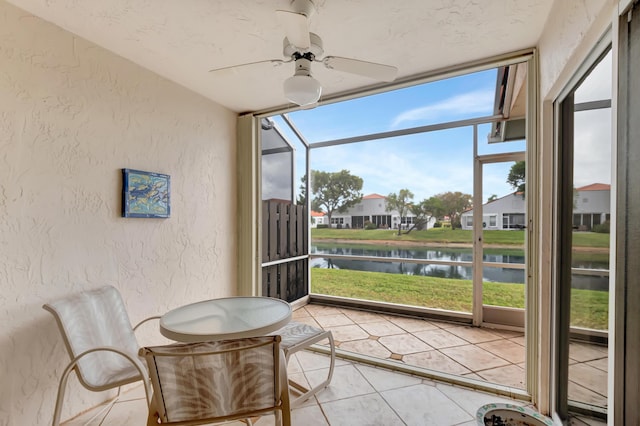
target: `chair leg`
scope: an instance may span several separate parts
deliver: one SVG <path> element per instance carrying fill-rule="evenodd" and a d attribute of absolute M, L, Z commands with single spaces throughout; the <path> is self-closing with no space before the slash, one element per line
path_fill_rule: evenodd
<path fill-rule="evenodd" d="M 54 426 L 59 426 L 62 407 L 65 392 L 69 374 L 75 366 L 75 362 L 71 362 L 65 369 L 62 375 L 59 383 L 54 414 L 52 424 Z"/>
<path fill-rule="evenodd" d="M 290 380 L 289 381 L 290 386 L 300 393 L 301 395 L 291 401 L 291 407 L 295 407 L 304 402 L 325 388 L 330 384 L 333 375 L 336 355 L 335 354 L 335 345 L 333 337 L 331 333 L 326 336 L 329 340 L 330 351 L 331 353 L 329 371 L 326 379 L 321 383 L 311 389 L 307 389 L 299 384 Z M 288 353 L 286 359 L 288 365 L 289 356 L 292 354 Z"/>

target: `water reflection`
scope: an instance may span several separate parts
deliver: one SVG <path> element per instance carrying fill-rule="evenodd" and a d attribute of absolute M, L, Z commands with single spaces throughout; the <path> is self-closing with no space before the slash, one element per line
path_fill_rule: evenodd
<path fill-rule="evenodd" d="M 403 262 L 382 262 L 370 260 L 361 260 L 318 258 L 312 258 L 310 267 L 340 269 L 412 275 L 454 279 L 472 279 L 472 267 L 455 265 L 428 265 Z M 462 262 L 473 262 L 472 248 L 427 247 L 413 248 L 385 247 L 376 246 L 371 248 L 358 246 L 316 244 L 311 246 L 311 254 L 322 254 L 407 259 L 417 259 Z M 510 283 L 521 284 L 525 283 L 525 269 L 483 267 L 483 280 L 487 282 Z M 506 249 L 502 252 L 498 249 L 487 249 L 483 255 L 483 261 L 490 262 L 524 265 L 525 258 L 522 250 L 512 249 Z M 572 288 L 607 291 L 609 286 L 608 276 L 584 275 L 575 274 L 572 279 Z M 581 268 L 608 270 L 608 263 L 604 262 L 580 260 L 579 264 Z"/>

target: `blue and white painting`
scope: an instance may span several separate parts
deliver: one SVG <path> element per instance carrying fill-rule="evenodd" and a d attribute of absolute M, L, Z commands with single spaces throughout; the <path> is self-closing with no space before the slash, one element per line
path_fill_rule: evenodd
<path fill-rule="evenodd" d="M 129 169 L 122 169 L 123 173 L 123 217 L 162 218 L 168 218 L 170 215 L 170 176 L 163 174 L 142 171 Z"/>

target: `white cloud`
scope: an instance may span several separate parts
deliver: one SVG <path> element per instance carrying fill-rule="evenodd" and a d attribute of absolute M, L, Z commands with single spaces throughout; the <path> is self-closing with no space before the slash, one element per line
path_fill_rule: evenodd
<path fill-rule="evenodd" d="M 405 111 L 396 116 L 392 123 L 392 127 L 397 127 L 404 122 L 411 122 L 429 120 L 433 120 L 446 117 L 448 121 L 453 117 L 471 113 L 480 113 L 491 114 L 494 100 L 494 90 L 485 89 L 466 93 L 448 98 L 436 103 Z"/>
<path fill-rule="evenodd" d="M 575 117 L 574 152 L 574 186 L 579 187 L 595 183 L 611 183 L 611 109 L 607 108 L 600 110 L 584 111 L 576 113 Z"/>

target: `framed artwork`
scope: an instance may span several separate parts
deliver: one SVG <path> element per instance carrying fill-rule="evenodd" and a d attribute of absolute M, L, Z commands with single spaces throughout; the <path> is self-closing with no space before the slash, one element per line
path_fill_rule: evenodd
<path fill-rule="evenodd" d="M 123 168 L 122 217 L 147 218 L 166 218 L 170 217 L 170 175 L 135 170 Z"/>

